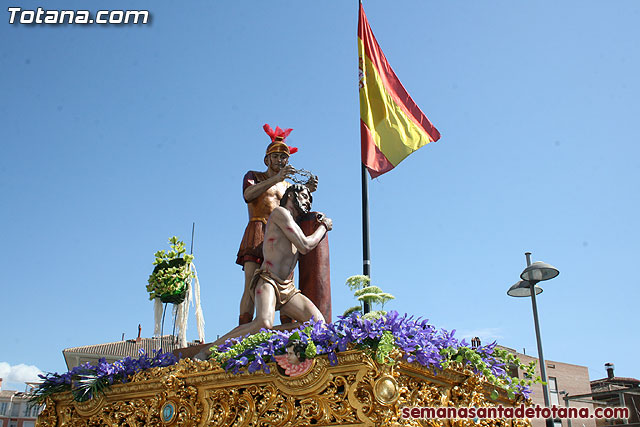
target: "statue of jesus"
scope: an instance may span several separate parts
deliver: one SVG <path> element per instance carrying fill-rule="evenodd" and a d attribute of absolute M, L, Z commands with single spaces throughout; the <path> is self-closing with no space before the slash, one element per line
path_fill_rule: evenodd
<path fill-rule="evenodd" d="M 323 316 L 316 306 L 294 286 L 292 276 L 299 254 L 305 254 L 314 249 L 332 227 L 332 220 L 321 214 L 317 214 L 317 220 L 321 225 L 311 235 L 305 236 L 298 223 L 299 218 L 311 210 L 312 196 L 307 187 L 299 184 L 295 184 L 286 189 L 279 206 L 273 210 L 268 219 L 265 231 L 263 250 L 264 259 L 259 269 L 255 272 L 250 284 L 250 289 L 256 308 L 256 318 L 249 323 L 238 326 L 215 343 L 222 343 L 228 339 L 255 333 L 264 328 L 269 329 L 273 327 L 276 310 L 301 323 L 313 318 L 318 321 L 324 321 Z"/>

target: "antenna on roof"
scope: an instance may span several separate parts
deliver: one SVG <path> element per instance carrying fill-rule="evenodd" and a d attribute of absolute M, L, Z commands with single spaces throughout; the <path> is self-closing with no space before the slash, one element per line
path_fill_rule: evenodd
<path fill-rule="evenodd" d="M 124 341 L 125 335 L 124 331 L 122 334 L 122 336 L 121 340 Z"/>

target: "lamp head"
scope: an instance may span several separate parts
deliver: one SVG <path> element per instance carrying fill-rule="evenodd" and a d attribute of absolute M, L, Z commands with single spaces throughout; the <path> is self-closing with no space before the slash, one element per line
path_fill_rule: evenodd
<path fill-rule="evenodd" d="M 523 281 L 537 282 L 542 281 L 548 280 L 556 277 L 559 273 L 558 269 L 548 264 L 543 262 L 538 261 L 531 264 L 531 265 L 524 269 L 520 276 Z"/>
<path fill-rule="evenodd" d="M 507 295 L 514 297 L 531 297 L 531 286 L 530 282 L 523 280 L 516 282 L 513 286 L 511 286 L 507 292 Z M 534 287 L 536 296 L 543 292 L 542 288 L 536 284 Z"/>

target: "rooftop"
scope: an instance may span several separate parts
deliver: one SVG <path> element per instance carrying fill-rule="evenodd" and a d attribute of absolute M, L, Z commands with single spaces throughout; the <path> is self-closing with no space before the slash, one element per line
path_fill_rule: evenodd
<path fill-rule="evenodd" d="M 634 378 L 622 377 L 615 377 L 611 378 L 605 378 L 591 381 L 591 388 L 593 392 L 614 391 L 623 389 L 627 389 L 630 387 L 636 387 L 640 386 L 640 380 Z"/>
<path fill-rule="evenodd" d="M 26 398 L 30 397 L 28 393 L 12 390 L 0 390 L 0 399 L 5 398 L 9 398 L 13 397 L 22 398 L 22 397 Z"/>
<path fill-rule="evenodd" d="M 147 355 L 152 355 L 154 351 L 162 348 L 163 352 L 172 351 L 177 348 L 177 343 L 174 336 L 170 335 L 164 335 L 162 339 L 154 337 L 152 338 L 146 338 L 132 339 L 107 343 L 69 348 L 63 350 L 63 355 L 76 354 L 85 354 L 98 355 L 102 357 L 114 357 L 123 358 L 128 356 L 136 358 L 140 356 L 140 350 L 144 350 Z M 198 345 L 201 343 L 197 342 L 187 342 L 187 347 Z"/>

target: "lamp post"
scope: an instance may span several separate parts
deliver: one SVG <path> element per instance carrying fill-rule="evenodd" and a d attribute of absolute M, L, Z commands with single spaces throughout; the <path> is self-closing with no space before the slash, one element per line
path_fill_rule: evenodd
<path fill-rule="evenodd" d="M 550 407 L 550 401 L 547 383 L 546 368 L 545 362 L 543 354 L 536 299 L 536 295 L 542 292 L 542 288 L 537 285 L 538 282 L 548 280 L 556 277 L 559 273 L 558 269 L 550 265 L 543 262 L 537 262 L 531 263 L 531 252 L 525 252 L 527 266 L 523 271 L 520 276 L 522 280 L 513 285 L 507 292 L 508 295 L 514 297 L 531 297 L 538 352 L 543 391 L 543 395 L 545 407 Z M 547 427 L 553 427 L 553 420 L 547 418 L 546 423 Z"/>

